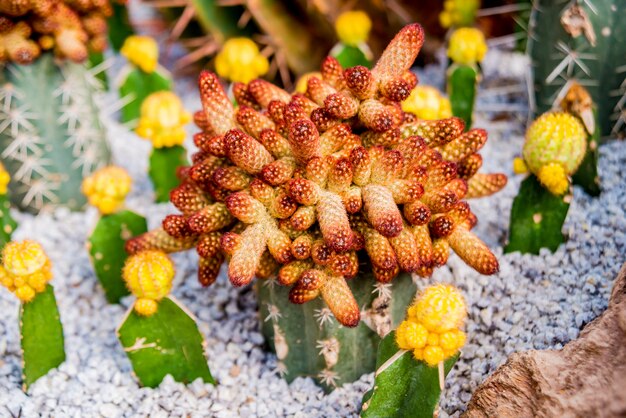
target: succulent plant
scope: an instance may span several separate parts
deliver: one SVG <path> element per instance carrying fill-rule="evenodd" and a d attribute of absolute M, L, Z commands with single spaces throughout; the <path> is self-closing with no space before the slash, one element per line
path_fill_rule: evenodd
<path fill-rule="evenodd" d="M 83 176 L 108 163 L 110 154 L 106 139 L 98 102 L 101 85 L 94 72 L 81 63 L 87 59 L 89 51 L 103 51 L 106 46 L 106 16 L 111 13 L 108 0 L 99 1 L 39 0 L 35 1 L 7 0 L 0 3 L 0 64 L 4 64 L 0 76 L 0 158 L 11 175 L 11 199 L 20 208 L 35 212 L 47 207 L 65 205 L 73 209 L 81 208 L 85 201 L 79 190 Z"/>
<path fill-rule="evenodd" d="M 176 301 L 167 296 L 171 289 L 175 272 L 173 263 L 165 253 L 157 251 L 143 251 L 128 258 L 123 269 L 123 277 L 129 289 L 137 298 L 118 330 L 118 337 L 133 366 L 136 377 L 143 386 L 152 387 L 158 386 L 166 375 L 171 375 L 177 382 L 190 383 L 200 377 L 204 382 L 215 383 L 209 370 L 204 352 L 205 342 L 194 321 Z"/>
<path fill-rule="evenodd" d="M 182 213 L 164 218 L 163 227 L 128 241 L 127 250 L 131 253 L 151 248 L 170 252 L 196 248 L 200 256 L 199 281 L 206 286 L 215 281 L 224 257 L 228 259 L 228 276 L 235 286 L 247 285 L 255 278 L 275 278 L 279 285 L 289 287 L 289 299 L 298 305 L 322 297 L 329 316 L 348 328 L 358 326 L 362 312 L 349 286 L 359 286 L 360 254 L 371 267 L 374 279 L 384 287 L 402 271 L 427 276 L 446 262 L 451 249 L 482 274 L 494 274 L 499 264 L 486 245 L 470 231 L 477 221 L 463 198 L 486 196 L 499 190 L 507 183 L 504 174 L 477 174 L 483 160 L 477 152 L 488 138 L 484 130 L 474 129 L 464 133 L 464 123 L 458 118 L 430 121 L 418 120 L 401 110 L 400 104 L 416 85 L 416 77 L 409 71 L 425 38 L 420 24 L 408 25 L 395 37 L 372 70 L 359 66 L 344 70 L 332 56 L 323 61 L 320 78 L 309 77 L 306 95 L 289 93 L 265 81 L 256 79 L 248 84 L 234 83 L 233 90 L 239 107 L 234 109 L 215 74 L 204 71 L 199 80 L 203 111 L 195 113 L 195 122 L 204 130 L 193 137 L 200 151 L 193 156 L 193 166 L 179 171 L 183 183 L 171 193 L 171 201 Z"/>
<path fill-rule="evenodd" d="M 0 250 L 3 248 L 5 244 L 11 241 L 11 237 L 13 232 L 18 225 L 12 217 L 10 211 L 11 205 L 7 196 L 8 188 L 8 184 L 10 180 L 10 176 L 2 164 L 0 162 Z"/>
<path fill-rule="evenodd" d="M 626 128 L 626 45 L 623 41 L 626 35 L 626 30 L 621 19 L 626 12 L 626 3 L 619 0 L 590 0 L 573 2 L 566 0 L 548 1 L 533 1 L 528 28 L 527 52 L 532 60 L 533 100 L 532 104 L 537 115 L 558 107 L 560 99 L 567 93 L 572 82 L 578 82 L 587 89 L 597 107 L 597 121 L 602 136 L 622 136 Z"/>
<path fill-rule="evenodd" d="M 18 242 L 10 242 L 5 245 L 2 251 L 2 262 L 0 266 L 0 283 L 16 295 L 21 302 L 20 317 L 21 344 L 23 356 L 23 386 L 25 391 L 34 382 L 52 369 L 60 365 L 65 359 L 64 341 L 63 330 L 52 286 L 48 283 L 52 278 L 51 263 L 40 244 L 30 240 Z"/>

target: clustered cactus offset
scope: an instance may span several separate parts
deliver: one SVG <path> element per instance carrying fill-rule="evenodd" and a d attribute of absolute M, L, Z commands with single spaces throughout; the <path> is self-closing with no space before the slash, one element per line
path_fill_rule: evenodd
<path fill-rule="evenodd" d="M 87 58 L 89 51 L 103 52 L 107 45 L 107 17 L 113 13 L 108 0 L 3 0 L 0 4 L 0 62 L 14 62 L 20 64 L 30 64 L 44 51 L 53 50 L 56 56 L 69 59 L 75 62 L 82 62 Z"/>
<path fill-rule="evenodd" d="M 359 274 L 358 250 L 366 250 L 377 281 L 388 284 L 401 270 L 429 277 L 435 267 L 445 264 L 452 248 L 464 261 L 483 274 L 492 274 L 498 270 L 498 262 L 486 245 L 470 231 L 477 221 L 464 198 L 485 196 L 500 190 L 507 181 L 503 174 L 476 174 L 483 161 L 477 152 L 488 138 L 484 130 L 474 129 L 464 133 L 464 124 L 458 117 L 434 121 L 419 120 L 401 111 L 400 102 L 407 98 L 418 81 L 409 70 L 423 43 L 424 34 L 420 24 L 406 26 L 392 41 L 372 70 L 359 66 L 343 70 L 336 59 L 329 57 L 322 63 L 321 78 L 309 77 L 306 95 L 291 94 L 263 80 L 232 86 L 239 107 L 233 108 L 216 75 L 204 71 L 199 80 L 203 110 L 195 115 L 196 124 L 204 130 L 193 137 L 200 151 L 194 155 L 192 167 L 179 170 L 183 183 L 171 193 L 171 201 L 183 214 L 166 216 L 161 228 L 129 241 L 126 249 L 132 253 L 147 249 L 178 251 L 196 247 L 200 256 L 199 281 L 206 286 L 215 280 L 225 256 L 229 259 L 228 276 L 235 287 L 249 284 L 254 277 L 267 278 L 277 274 L 278 283 L 290 287 L 289 300 L 299 304 L 321 296 L 338 321 L 349 328 L 358 325 L 361 312 L 346 282 Z"/>

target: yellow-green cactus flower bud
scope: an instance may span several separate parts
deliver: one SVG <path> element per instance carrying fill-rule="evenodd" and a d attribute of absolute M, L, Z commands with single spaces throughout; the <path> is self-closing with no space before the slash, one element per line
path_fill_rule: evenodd
<path fill-rule="evenodd" d="M 183 144 L 186 136 L 184 126 L 191 121 L 191 114 L 185 110 L 181 101 L 173 92 L 167 91 L 159 91 L 148 96 L 141 105 L 141 115 L 135 132 L 140 136 L 151 141 L 154 148 L 172 147 Z"/>
<path fill-rule="evenodd" d="M 421 119 L 428 120 L 445 119 L 452 116 L 451 105 L 449 99 L 441 94 L 438 89 L 431 86 L 423 86 L 417 85 L 412 91 L 408 98 L 402 102 L 401 106 L 403 111 L 414 114 Z"/>
<path fill-rule="evenodd" d="M 2 264 L 0 267 L 0 283 L 6 287 L 11 291 L 24 303 L 30 302 L 35 297 L 37 293 L 44 291 L 47 283 L 52 279 L 51 264 L 41 245 L 34 241 L 26 240 L 19 242 L 10 242 L 6 244 L 2 252 Z"/>
<path fill-rule="evenodd" d="M 342 43 L 351 46 L 356 46 L 367 41 L 372 26 L 372 22 L 368 15 L 363 11 L 350 11 L 340 14 L 335 23 L 335 27 L 338 37 Z"/>
<path fill-rule="evenodd" d="M 461 28 L 454 31 L 450 37 L 447 55 L 451 58 L 454 63 L 472 66 L 482 61 L 488 49 L 483 33 L 479 30 L 475 28 Z"/>
<path fill-rule="evenodd" d="M 129 257 L 124 266 L 122 274 L 128 288 L 137 298 L 134 308 L 140 315 L 149 316 L 155 313 L 158 306 L 158 302 L 170 292 L 175 272 L 173 263 L 168 256 L 164 252 L 151 250 L 147 250 L 138 253 Z"/>
<path fill-rule="evenodd" d="M 151 73 L 155 71 L 158 65 L 159 52 L 157 42 L 152 38 L 147 36 L 131 35 L 126 40 L 121 48 L 120 53 L 128 59 L 133 64 L 137 66 L 146 73 Z"/>
<path fill-rule="evenodd" d="M 221 50 L 216 57 L 215 64 L 216 72 L 222 77 L 234 82 L 238 82 L 247 83 L 266 74 L 269 69 L 269 63 L 266 57 L 262 55 L 256 43 L 247 38 L 232 38 L 225 42 Z"/>

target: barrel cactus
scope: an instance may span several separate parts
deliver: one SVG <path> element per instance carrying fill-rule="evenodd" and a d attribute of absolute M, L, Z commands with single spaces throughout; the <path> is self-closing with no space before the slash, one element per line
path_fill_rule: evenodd
<path fill-rule="evenodd" d="M 477 152 L 488 138 L 485 130 L 473 129 L 464 133 L 464 123 L 458 117 L 425 122 L 403 112 L 400 103 L 407 98 L 418 81 L 409 70 L 425 39 L 420 24 L 408 25 L 394 38 L 372 70 L 359 66 L 343 70 L 336 59 L 328 56 L 321 66 L 321 77 L 309 77 L 306 94 L 291 94 L 259 78 L 247 84 L 236 83 L 232 86 L 239 107 L 234 108 L 215 74 L 204 71 L 199 79 L 203 110 L 195 114 L 195 121 L 202 131 L 193 138 L 200 151 L 193 156 L 193 166 L 179 170 L 183 183 L 171 193 L 171 201 L 182 213 L 165 217 L 162 227 L 127 242 L 127 250 L 132 253 L 147 249 L 178 251 L 195 247 L 200 256 L 198 278 L 205 286 L 215 281 L 223 260 L 228 258 L 228 277 L 235 286 L 248 285 L 255 276 L 265 280 L 259 293 L 265 332 L 272 338 L 281 371 L 292 378 L 299 374 L 314 375 L 331 387 L 342 384 L 373 368 L 376 339 L 356 338 L 362 318 L 370 333 L 384 335 L 398 323 L 415 290 L 406 272 L 426 277 L 447 261 L 450 249 L 482 274 L 494 274 L 499 264 L 486 245 L 470 231 L 477 221 L 463 198 L 490 195 L 506 184 L 505 175 L 477 173 L 483 161 Z M 296 339 L 319 351 L 305 357 L 288 344 Z M 345 326 L 335 336 L 321 328 Z M 302 306 L 297 316 L 285 299 Z M 349 378 L 340 371 L 354 367 Z M 345 355 L 351 366 L 341 365 Z"/>
<path fill-rule="evenodd" d="M 0 62 L 5 64 L 0 75 L 0 158 L 11 174 L 11 199 L 20 208 L 35 212 L 51 206 L 65 205 L 73 209 L 80 209 L 86 201 L 80 193 L 82 177 L 108 162 L 110 154 L 97 100 L 100 83 L 82 62 L 87 59 L 89 51 L 102 51 L 106 46 L 106 15 L 110 12 L 108 2 L 75 2 L 56 0 L 32 2 L 10 0 L 0 5 Z"/>

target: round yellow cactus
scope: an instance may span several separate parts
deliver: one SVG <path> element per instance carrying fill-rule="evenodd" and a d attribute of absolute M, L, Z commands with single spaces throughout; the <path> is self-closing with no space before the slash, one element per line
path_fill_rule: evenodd
<path fill-rule="evenodd" d="M 10 181 L 10 176 L 9 174 L 2 163 L 0 163 L 0 195 L 2 195 L 6 194 L 8 189 L 8 185 Z"/>
<path fill-rule="evenodd" d="M 269 69 L 269 63 L 266 57 L 262 55 L 256 43 L 249 39 L 241 37 L 242 38 L 232 38 L 225 42 L 221 50 L 216 56 L 215 65 L 216 71 L 218 75 L 233 82 L 238 82 L 247 83 L 266 74 Z"/>
<path fill-rule="evenodd" d="M 191 121 L 191 114 L 185 110 L 181 101 L 173 92 L 165 91 L 160 91 L 150 95 L 142 102 L 140 113 L 141 113 L 136 132 L 140 136 L 151 141 L 154 148 L 172 147 L 183 144 L 186 136 L 184 126 Z"/>
<path fill-rule="evenodd" d="M 465 301 L 459 291 L 454 286 L 439 284 L 430 287 L 420 294 L 414 303 L 408 310 L 408 318 L 400 324 L 396 330 L 396 342 L 401 349 L 413 351 L 414 357 L 418 360 L 422 360 L 432 367 L 456 354 L 465 343 L 466 339 L 465 333 L 460 330 L 467 316 Z"/>
<path fill-rule="evenodd" d="M 143 251 L 129 257 L 124 266 L 122 274 L 128 288 L 137 298 L 134 308 L 139 315 L 150 316 L 156 312 L 158 307 L 158 302 L 170 292 L 175 272 L 173 263 L 165 252 L 149 250 Z"/>
<path fill-rule="evenodd" d="M 148 36 L 130 35 L 126 40 L 119 52 L 128 59 L 133 64 L 139 67 L 143 71 L 147 73 L 151 73 L 155 71 L 158 65 L 159 52 L 157 41 Z"/>
<path fill-rule="evenodd" d="M 125 197 L 129 192 L 131 187 L 132 179 L 124 169 L 116 166 L 108 166 L 97 171 L 82 181 L 82 191 L 87 197 L 90 204 L 94 206 L 103 214 L 111 214 L 118 210 L 123 204 Z"/>
<path fill-rule="evenodd" d="M 335 22 L 335 27 L 338 37 L 342 43 L 351 46 L 356 46 L 367 41 L 372 26 L 372 22 L 368 15 L 363 11 L 348 11 L 339 15 L 339 16 Z"/>
<path fill-rule="evenodd" d="M 0 283 L 11 291 L 24 303 L 29 302 L 39 293 L 44 291 L 48 282 L 52 279 L 51 263 L 40 244 L 31 240 L 26 240 L 19 242 L 10 242 L 6 244 L 2 252 L 2 264 L 0 267 Z"/>
<path fill-rule="evenodd" d="M 421 86 L 419 85 L 414 88 L 409 96 L 401 105 L 404 112 L 415 114 L 419 119 L 430 120 L 444 119 L 452 116 L 451 105 L 449 99 L 441 94 L 438 89 L 431 86 Z"/>
<path fill-rule="evenodd" d="M 488 49 L 484 35 L 479 29 L 469 28 L 460 28 L 454 31 L 450 38 L 447 54 L 455 63 L 463 65 L 468 65 L 472 66 L 482 61 Z"/>
<path fill-rule="evenodd" d="M 587 135 L 584 127 L 578 118 L 565 112 L 549 112 L 540 116 L 527 130 L 523 153 L 524 160 L 530 172 L 536 175 L 542 184 L 555 195 L 563 194 L 567 189 L 568 177 L 575 173 L 585 156 L 587 145 Z"/>
<path fill-rule="evenodd" d="M 444 0 L 444 10 L 440 13 L 439 18 L 440 24 L 445 28 L 466 26 L 472 24 L 475 18 L 477 10 L 480 6 L 480 0 Z"/>
<path fill-rule="evenodd" d="M 306 93 L 308 84 L 308 80 L 313 77 L 317 78 L 322 79 L 322 76 L 320 72 L 310 72 L 301 76 L 297 81 L 295 90 L 299 93 L 304 94 Z"/>

